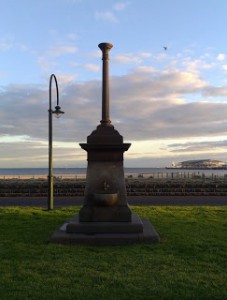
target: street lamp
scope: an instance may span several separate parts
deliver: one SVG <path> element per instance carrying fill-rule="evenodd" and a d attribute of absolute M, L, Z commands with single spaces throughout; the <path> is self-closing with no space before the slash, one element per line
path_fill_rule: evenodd
<path fill-rule="evenodd" d="M 49 111 L 48 109 L 49 115 L 49 165 L 48 184 L 48 210 L 52 210 L 54 205 L 53 196 L 53 151 L 52 138 L 52 134 L 53 130 L 52 129 L 52 116 L 54 113 L 56 117 L 60 117 L 64 113 L 59 105 L 59 97 L 58 86 L 56 77 L 53 73 L 50 77 L 49 86 Z M 52 80 L 54 79 L 56 86 L 57 101 L 57 105 L 53 111 L 52 108 Z"/>

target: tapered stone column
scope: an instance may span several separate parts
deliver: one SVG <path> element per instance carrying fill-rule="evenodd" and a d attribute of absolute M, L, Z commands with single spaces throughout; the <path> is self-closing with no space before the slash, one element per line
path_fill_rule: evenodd
<path fill-rule="evenodd" d="M 87 153 L 88 166 L 87 167 L 87 175 L 84 205 L 79 214 L 79 218 L 81 222 L 93 221 L 97 222 L 104 221 L 118 222 L 119 221 L 131 221 L 131 211 L 128 206 L 125 184 L 123 161 L 123 155 L 125 151 L 127 151 L 131 144 L 127 143 L 123 143 L 123 138 L 111 123 L 110 118 L 109 81 L 109 51 L 113 46 L 109 43 L 102 43 L 98 45 L 102 52 L 102 59 L 103 63 L 102 74 L 102 118 L 95 131 L 92 132 L 87 138 L 87 144 L 79 144 Z"/>
<path fill-rule="evenodd" d="M 110 118 L 110 111 L 109 107 L 110 103 L 109 98 L 109 52 L 113 45 L 109 43 L 101 43 L 98 45 L 102 52 L 103 67 L 102 68 L 102 117 L 101 124 L 104 125 L 108 125 L 111 123 Z"/>

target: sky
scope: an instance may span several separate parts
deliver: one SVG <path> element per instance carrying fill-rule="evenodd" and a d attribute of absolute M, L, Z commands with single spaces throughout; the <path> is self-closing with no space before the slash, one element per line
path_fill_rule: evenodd
<path fill-rule="evenodd" d="M 113 44 L 110 54 L 110 119 L 115 128 L 124 137 L 124 141 L 132 144 L 130 148 L 124 155 L 124 166 L 129 167 L 164 167 L 176 162 L 193 159 L 210 159 L 227 160 L 227 46 L 226 38 L 227 18 L 227 0 L 125 0 L 121 1 L 109 0 L 9 0 L 1 1 L 0 24 L 0 168 L 48 167 L 48 129 L 49 83 L 50 75 L 54 73 L 58 81 L 60 105 L 65 114 L 59 119 L 53 119 L 54 167 L 87 167 L 86 153 L 78 144 L 86 142 L 87 137 L 100 123 L 101 116 L 102 54 L 97 45 L 102 42 L 109 42 Z M 52 105 L 56 107 L 56 89 L 52 83 Z"/>

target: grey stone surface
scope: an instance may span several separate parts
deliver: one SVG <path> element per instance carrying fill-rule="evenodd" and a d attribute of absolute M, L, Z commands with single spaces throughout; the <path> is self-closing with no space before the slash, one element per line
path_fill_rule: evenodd
<path fill-rule="evenodd" d="M 153 243 L 157 243 L 160 241 L 160 237 L 150 222 L 146 219 L 141 219 L 143 230 L 142 232 L 130 233 L 131 232 L 117 233 L 108 232 L 104 233 L 67 233 L 66 229 L 70 221 L 65 223 L 57 230 L 53 234 L 50 239 L 51 243 L 63 244 L 76 245 L 84 245 L 103 246 L 126 245 L 130 244 L 143 243 L 149 244 Z"/>
<path fill-rule="evenodd" d="M 88 205 L 84 205 L 81 209 L 79 213 L 79 217 L 81 222 L 111 222 L 130 222 L 131 220 L 131 211 L 128 205 L 124 205 L 104 206 Z"/>
<path fill-rule="evenodd" d="M 143 226 L 142 222 L 140 218 L 137 214 L 132 214 L 132 221 L 130 222 L 80 222 L 79 219 L 78 215 L 74 216 L 76 217 L 70 221 L 69 222 L 66 227 L 66 232 L 69 233 L 85 233 L 89 234 L 104 233 L 138 233 L 143 232 Z"/>

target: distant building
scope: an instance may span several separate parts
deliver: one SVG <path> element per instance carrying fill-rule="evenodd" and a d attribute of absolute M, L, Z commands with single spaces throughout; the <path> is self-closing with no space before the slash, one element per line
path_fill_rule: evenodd
<path fill-rule="evenodd" d="M 227 169 L 227 166 L 225 162 L 218 160 L 206 159 L 202 159 L 204 160 L 190 160 L 177 163 L 177 164 L 174 163 L 173 162 L 171 167 L 167 167 L 167 168 L 171 168 L 176 169 L 174 168 L 185 169 Z"/>

